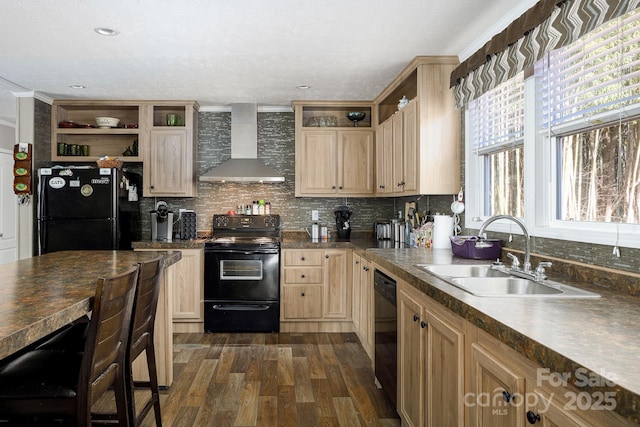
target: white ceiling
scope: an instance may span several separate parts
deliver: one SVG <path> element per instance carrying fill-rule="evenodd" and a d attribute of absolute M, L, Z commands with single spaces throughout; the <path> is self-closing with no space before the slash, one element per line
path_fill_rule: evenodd
<path fill-rule="evenodd" d="M 43 99 L 177 99 L 196 100 L 203 106 L 218 106 L 236 102 L 255 102 L 260 105 L 289 106 L 292 100 L 372 100 L 410 60 L 419 55 L 458 55 L 462 61 L 533 4 L 537 0 L 366 0 L 357 2 L 340 0 L 303 1 L 299 0 L 68 0 L 0 0 L 0 122 L 15 122 L 15 93 L 33 91 Z M 94 32 L 95 27 L 110 27 L 120 33 L 107 38 Z M 84 85 L 86 89 L 71 89 L 72 84 Z M 309 90 L 296 89 L 297 85 L 310 85 Z"/>

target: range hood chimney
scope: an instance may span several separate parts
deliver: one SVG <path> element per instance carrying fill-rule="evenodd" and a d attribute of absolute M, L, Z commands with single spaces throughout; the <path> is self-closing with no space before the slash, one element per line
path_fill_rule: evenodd
<path fill-rule="evenodd" d="M 255 103 L 231 104 L 231 159 L 208 171 L 199 177 L 199 181 L 212 182 L 282 182 L 286 179 L 257 158 L 257 107 Z"/>

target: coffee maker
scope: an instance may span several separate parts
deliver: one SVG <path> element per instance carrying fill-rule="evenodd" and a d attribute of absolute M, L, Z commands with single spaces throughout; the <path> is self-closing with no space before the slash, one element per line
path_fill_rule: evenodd
<path fill-rule="evenodd" d="M 164 241 L 171 242 L 173 234 L 173 212 L 168 209 L 167 203 L 163 201 L 159 201 L 156 205 L 156 209 L 150 212 L 151 222 L 152 241 Z"/>

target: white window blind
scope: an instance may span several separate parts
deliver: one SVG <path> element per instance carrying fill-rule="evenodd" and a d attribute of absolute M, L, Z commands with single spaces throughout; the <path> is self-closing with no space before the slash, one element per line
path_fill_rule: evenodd
<path fill-rule="evenodd" d="M 536 64 L 536 73 L 538 80 L 541 120 L 545 129 L 577 121 L 593 125 L 597 125 L 626 116 L 634 114 L 631 107 L 640 103 L 640 8 L 617 19 L 612 20 L 568 46 L 549 52 L 545 59 Z M 612 118 L 612 112 L 616 112 L 616 116 Z"/>
<path fill-rule="evenodd" d="M 472 133 L 476 152 L 481 155 L 503 150 L 523 143 L 524 135 L 524 88 L 523 73 L 519 73 L 517 76 L 486 93 L 469 104 L 469 110 L 472 123 Z"/>

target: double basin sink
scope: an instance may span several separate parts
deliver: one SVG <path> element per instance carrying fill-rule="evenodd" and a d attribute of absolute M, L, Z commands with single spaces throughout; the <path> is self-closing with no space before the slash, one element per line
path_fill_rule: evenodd
<path fill-rule="evenodd" d="M 550 280 L 537 281 L 513 276 L 508 273 L 508 269 L 501 267 L 495 267 L 489 264 L 416 264 L 415 266 L 473 295 L 483 297 L 532 297 L 555 298 L 599 298 L 599 294 Z"/>

